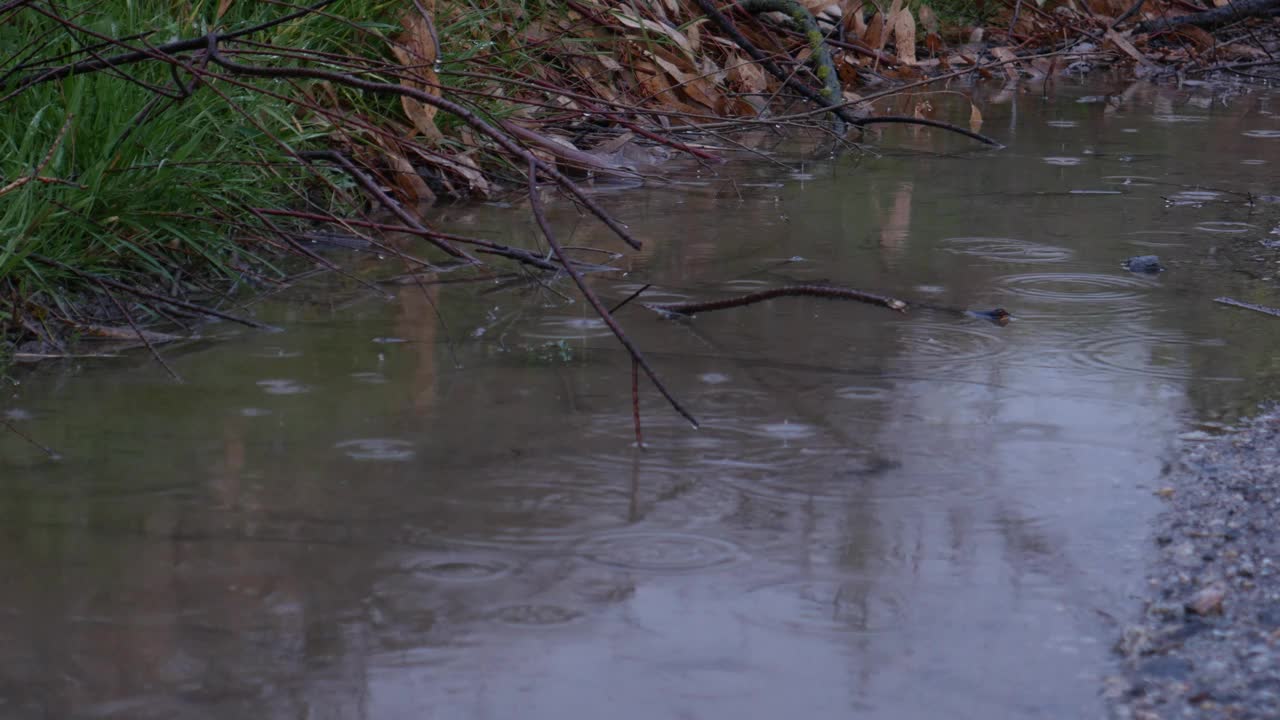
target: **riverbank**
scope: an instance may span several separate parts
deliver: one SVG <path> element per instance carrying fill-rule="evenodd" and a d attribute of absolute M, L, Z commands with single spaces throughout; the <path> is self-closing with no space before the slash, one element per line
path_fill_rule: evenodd
<path fill-rule="evenodd" d="M 1170 505 L 1154 527 L 1155 559 L 1148 573 L 1148 591 L 1141 620 L 1126 627 L 1116 649 L 1123 657 L 1123 674 L 1111 678 L 1105 693 L 1113 702 L 1113 717 L 1136 720 L 1280 718 L 1280 507 L 1280 411 L 1274 406 L 1221 437 L 1193 440 L 1164 481 L 1160 493 Z"/>
<path fill-rule="evenodd" d="M 343 272 L 311 250 L 315 237 L 346 236 L 367 244 L 392 230 L 419 238 L 411 250 L 389 249 L 410 271 L 458 261 L 556 271 L 541 249 L 443 235 L 432 228 L 431 203 L 527 194 L 531 177 L 578 203 L 632 247 L 641 244 L 577 187 L 595 177 L 655 178 L 661 158 L 676 153 L 713 166 L 741 147 L 734 133 L 808 130 L 827 134 L 834 146 L 875 140 L 868 129 L 910 123 L 984 143 L 982 109 L 968 90 L 982 79 L 1040 83 L 1048 94 L 1056 77 L 1130 63 L 1144 76 L 1256 63 L 1258 28 L 1216 21 L 1218 40 L 1199 28 L 1137 27 L 1171 11 L 1161 2 L 1115 7 L 1040 9 L 1018 3 L 996 13 L 952 1 L 937 6 L 897 2 L 879 11 L 855 2 L 627 3 L 590 0 L 547 6 L 501 0 L 479 3 L 364 3 L 325 0 L 291 12 L 258 3 L 203 4 L 184 16 L 138 14 L 129 3 L 100 3 L 93 14 L 67 18 L 24 2 L 9 4 L 0 16 L 0 46 L 15 49 L 3 59 L 0 173 L 0 238 L 0 349 L 64 355 L 76 337 L 103 332 L 145 340 L 139 328 L 214 315 L 231 287 L 277 288 L 292 282 L 283 257 L 299 257 L 312 271 Z M 970 101 L 955 103 L 927 95 L 941 89 Z M 178 38 L 158 44 L 139 37 Z"/>

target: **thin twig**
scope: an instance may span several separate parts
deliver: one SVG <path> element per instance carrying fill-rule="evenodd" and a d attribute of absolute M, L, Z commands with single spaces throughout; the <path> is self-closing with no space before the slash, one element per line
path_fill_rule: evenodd
<path fill-rule="evenodd" d="M 631 382 L 633 421 L 635 439 L 637 448 L 644 449 L 639 396 L 639 366 L 635 359 L 632 357 L 631 368 Z"/>
<path fill-rule="evenodd" d="M 184 382 L 181 376 L 164 360 L 147 335 L 135 322 L 132 316 L 124 305 L 103 283 L 100 278 L 97 283 L 102 291 L 113 303 L 122 314 L 136 335 L 143 343 L 151 354 L 173 379 L 180 383 Z"/>
<path fill-rule="evenodd" d="M 538 170 L 536 162 L 531 156 L 528 171 L 528 182 L 531 211 L 543 235 L 554 253 L 588 302 L 631 355 L 634 362 L 640 365 L 655 386 L 677 412 L 692 424 L 695 428 L 699 426 L 698 422 L 679 402 L 663 384 L 636 345 L 632 342 L 597 296 L 586 283 L 581 274 L 567 256 L 557 240 L 546 218 L 538 192 L 537 174 Z"/>
<path fill-rule="evenodd" d="M 609 309 L 610 314 L 618 313 L 617 312 L 631 302 L 652 286 L 650 282 L 632 293 L 632 294 Z"/>
<path fill-rule="evenodd" d="M 40 443 L 14 426 L 8 419 L 0 418 L 0 424 L 23 440 L 45 453 L 51 460 L 61 460 L 62 456 L 52 449 Z"/>
<path fill-rule="evenodd" d="M 239 317 L 171 297 L 149 292 L 120 282 L 79 270 L 56 260 L 32 253 L 29 259 L 64 270 L 84 279 L 103 284 L 121 291 L 186 310 L 199 315 L 211 316 L 257 329 L 273 329 L 270 325 Z"/>

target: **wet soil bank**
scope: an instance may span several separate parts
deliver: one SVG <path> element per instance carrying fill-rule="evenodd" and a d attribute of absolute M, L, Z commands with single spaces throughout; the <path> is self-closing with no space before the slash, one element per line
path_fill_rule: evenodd
<path fill-rule="evenodd" d="M 1125 628 L 1117 648 L 1124 657 L 1122 674 L 1109 679 L 1106 689 L 1114 718 L 1280 718 L 1280 503 L 1280 407 L 1274 405 L 1230 434 L 1188 446 L 1159 492 L 1168 499 L 1169 507 L 1157 522 L 1153 536 L 1158 555 L 1148 574 L 1149 592 L 1140 621 Z"/>

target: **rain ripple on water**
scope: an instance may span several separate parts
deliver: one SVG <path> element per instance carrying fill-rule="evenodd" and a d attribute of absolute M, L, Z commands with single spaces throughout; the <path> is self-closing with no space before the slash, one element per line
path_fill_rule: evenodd
<path fill-rule="evenodd" d="M 762 586 L 748 591 L 735 609 L 747 621 L 792 631 L 822 633 L 871 633 L 899 628 L 903 622 L 905 600 L 867 592 L 871 583 L 852 581 L 842 582 L 818 580 L 812 581 L 787 582 Z"/>
<path fill-rule="evenodd" d="M 533 604 L 522 604 L 504 607 L 494 612 L 493 616 L 496 620 L 510 625 L 523 626 L 553 626 L 567 624 L 581 619 L 584 615 L 581 611 L 553 605 Z"/>
<path fill-rule="evenodd" d="M 1238 234 L 1245 233 L 1258 229 L 1254 225 L 1243 222 L 1221 221 L 1207 221 L 1196 225 L 1195 229 L 1205 232 L 1224 234 Z"/>
<path fill-rule="evenodd" d="M 263 389 L 264 392 L 274 395 L 293 395 L 306 393 L 310 391 L 309 387 L 294 380 L 290 379 L 265 379 L 257 381 L 257 386 Z"/>
<path fill-rule="evenodd" d="M 1204 190 L 1189 190 L 1171 194 L 1165 198 L 1167 203 L 1172 206 L 1184 206 L 1197 207 L 1201 206 L 1205 203 L 1214 201 L 1222 197 L 1222 193 Z"/>
<path fill-rule="evenodd" d="M 510 573 L 513 566 L 509 563 L 501 560 L 489 558 L 474 559 L 422 560 L 411 563 L 405 569 L 415 575 L 434 580 L 449 582 L 477 582 L 500 578 Z"/>
<path fill-rule="evenodd" d="M 609 336 L 611 332 L 606 324 L 598 318 L 590 317 L 548 317 L 540 321 L 536 329 L 521 333 L 526 337 L 537 339 L 554 340 L 571 340 Z"/>
<path fill-rule="evenodd" d="M 675 532 L 652 531 L 641 532 L 611 533 L 590 538 L 579 546 L 579 554 L 589 560 L 607 566 L 658 573 L 684 573 L 733 564 L 745 558 L 745 553 L 736 545 L 724 540 L 704 536 Z"/>
<path fill-rule="evenodd" d="M 1067 248 L 1035 243 L 1019 239 L 975 236 L 976 237 L 953 237 L 942 240 L 948 252 L 974 256 L 984 259 L 1003 262 L 1028 263 L 1045 263 L 1060 262 L 1070 258 L 1074 252 Z"/>
<path fill-rule="evenodd" d="M 363 438 L 343 441 L 336 444 L 335 448 L 341 450 L 351 459 L 362 461 L 406 461 L 412 459 L 416 453 L 411 442 L 388 438 Z"/>
<path fill-rule="evenodd" d="M 1024 298 L 1073 303 L 1106 303 L 1112 311 L 1123 311 L 1133 309 L 1124 303 L 1142 297 L 1145 291 L 1153 287 L 1154 282 L 1127 275 L 1112 275 L 1085 273 L 1033 273 L 1007 276 L 999 279 L 999 283 L 1013 293 Z"/>
<path fill-rule="evenodd" d="M 1197 348 L 1219 347 L 1225 344 L 1222 340 L 1214 339 L 1195 340 L 1174 335 L 1160 335 L 1130 332 L 1112 335 L 1093 335 L 1081 338 L 1077 349 L 1070 354 L 1072 363 L 1087 370 L 1100 370 L 1110 374 L 1130 375 L 1177 380 L 1191 379 L 1195 374 L 1189 355 Z M 1240 379 L 1232 377 L 1198 377 L 1203 381 L 1230 381 Z"/>
<path fill-rule="evenodd" d="M 1006 340 L 1001 334 L 1003 328 L 983 322 L 957 320 L 937 321 L 928 320 L 914 321 L 904 327 L 898 343 L 906 352 L 906 359 L 916 365 L 928 365 L 940 363 L 951 366 L 979 361 L 989 361 L 1001 356 L 1009 349 Z"/>

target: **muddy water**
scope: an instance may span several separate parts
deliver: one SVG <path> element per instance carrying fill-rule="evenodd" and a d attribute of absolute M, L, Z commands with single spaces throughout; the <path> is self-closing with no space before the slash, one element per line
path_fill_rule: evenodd
<path fill-rule="evenodd" d="M 1097 717 L 1117 621 L 1132 616 L 1163 468 L 1181 441 L 1221 429 L 1277 386 L 1276 319 L 1211 303 L 1219 294 L 1275 305 L 1277 205 L 1256 195 L 1274 194 L 1280 143 L 1274 97 L 1118 87 L 1098 89 L 994 94 L 985 101 L 986 130 L 1011 144 L 995 153 L 934 135 L 886 133 L 883 154 L 836 160 L 791 149 L 714 174 L 689 167 L 670 186 L 600 195 L 649 245 L 592 282 L 611 301 L 651 282 L 650 301 L 718 297 L 791 282 L 831 281 L 949 307 L 1007 307 L 1018 320 L 1004 328 L 930 309 L 907 315 L 817 299 L 786 299 L 673 324 L 633 303 L 619 317 L 703 427 L 693 431 L 646 389 L 642 404 L 648 450 L 633 448 L 628 361 L 569 289 L 489 283 L 400 288 L 390 302 L 341 281 L 319 280 L 257 309 L 285 331 L 267 334 L 210 325 L 211 341 L 168 350 L 186 384 L 174 385 L 143 354 L 22 374 L 3 406 L 11 424 L 64 454 L 54 463 L 10 433 L 0 434 L 0 718 L 779 718 Z M 531 237 L 522 208 L 483 207 L 449 211 L 456 230 L 508 240 Z M 563 205 L 552 208 L 567 243 L 617 246 Z M 1158 278 L 1121 271 L 1122 258 L 1153 252 L 1170 268 Z M 395 274 L 389 260 L 343 258 L 370 276 Z"/>

